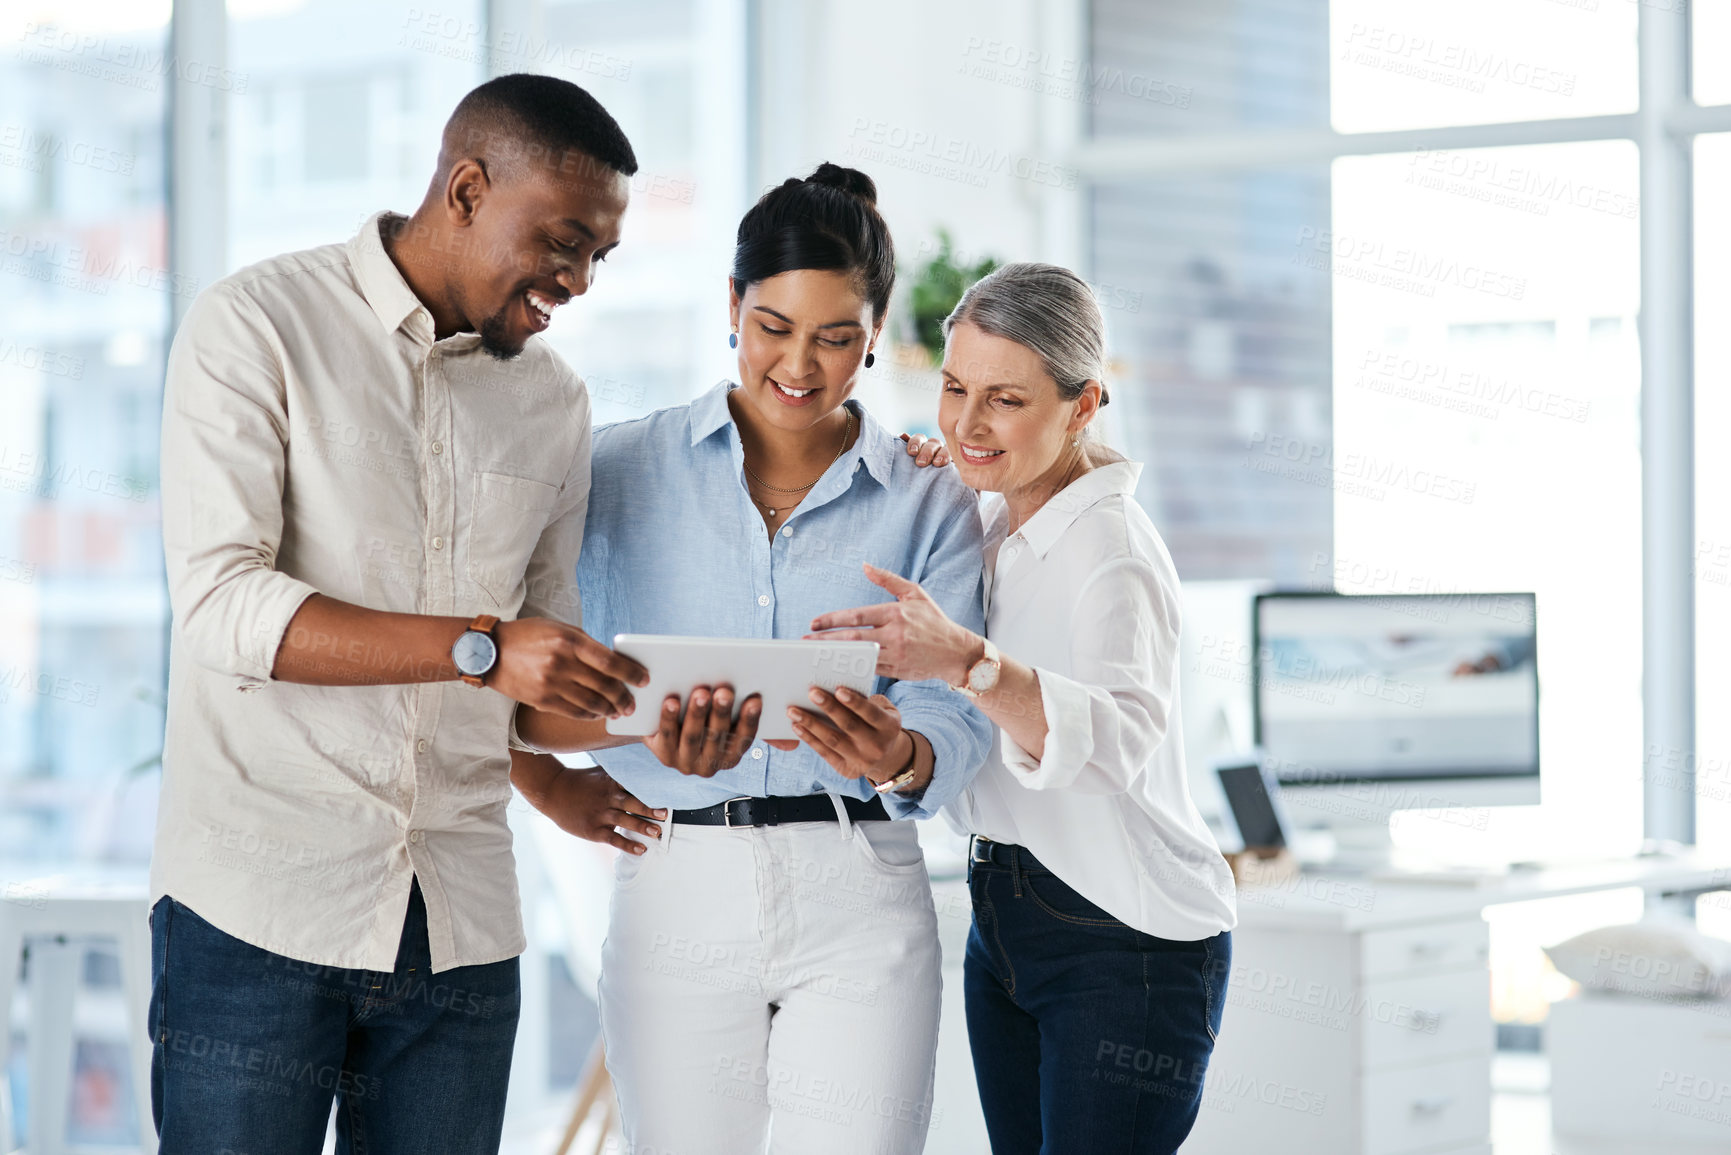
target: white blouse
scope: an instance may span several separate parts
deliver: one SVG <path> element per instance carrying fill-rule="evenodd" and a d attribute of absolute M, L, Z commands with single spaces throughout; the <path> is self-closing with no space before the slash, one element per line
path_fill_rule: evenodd
<path fill-rule="evenodd" d="M 1228 865 L 1189 795 L 1183 756 L 1178 695 L 1179 589 L 1172 561 L 1147 515 L 1132 497 L 1143 465 L 1122 461 L 1088 471 L 1048 502 L 1014 534 L 1008 534 L 1008 507 L 996 493 L 983 495 L 987 632 L 1002 653 L 1036 669 L 1048 731 L 1042 758 L 1034 758 L 998 729 L 991 755 L 970 786 L 944 813 L 960 831 L 1027 848 L 1066 883 L 1119 920 L 1156 937 L 1188 941 L 1212 936 L 1236 925 L 1235 889 Z"/>

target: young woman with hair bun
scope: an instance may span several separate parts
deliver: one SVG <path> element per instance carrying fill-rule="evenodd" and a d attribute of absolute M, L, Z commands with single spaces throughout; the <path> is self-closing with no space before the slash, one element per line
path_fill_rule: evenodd
<path fill-rule="evenodd" d="M 658 734 L 623 745 L 603 728 L 525 709 L 518 713 L 514 778 L 531 794 L 537 782 L 578 782 L 534 750 L 590 750 L 614 782 L 589 812 L 630 851 L 619 859 L 600 987 L 602 1027 L 629 1150 L 663 1152 L 919 1152 L 929 1124 L 940 997 L 940 951 L 928 879 L 914 824 L 958 797 L 990 747 L 990 723 L 938 679 L 881 679 L 873 696 L 813 692 L 810 708 L 791 711 L 800 742 L 766 743 L 755 738 L 761 702 L 724 686 L 693 688 L 681 723 L 677 698 L 637 706 L 661 711 Z M 981 526 L 974 496 L 951 471 L 922 469 L 851 395 L 881 333 L 895 276 L 893 246 L 866 174 L 830 163 L 768 191 L 741 220 L 728 294 L 729 344 L 738 351 L 738 382 L 722 382 L 691 403 L 596 430 L 592 486 L 578 576 L 586 630 L 605 640 L 619 632 L 798 639 L 823 612 L 889 597 L 865 575 L 866 563 L 919 582 L 952 620 L 983 630 Z"/>

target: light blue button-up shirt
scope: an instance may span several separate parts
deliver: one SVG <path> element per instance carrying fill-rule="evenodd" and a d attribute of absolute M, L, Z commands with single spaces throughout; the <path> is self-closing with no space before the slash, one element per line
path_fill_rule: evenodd
<path fill-rule="evenodd" d="M 892 600 L 890 595 L 865 577 L 862 562 L 917 580 L 952 619 L 982 634 L 982 529 L 976 499 L 952 470 L 918 469 L 895 439 L 855 402 L 847 402 L 860 421 L 860 435 L 809 492 L 772 541 L 746 487 L 741 442 L 726 400 L 732 384 L 724 381 L 691 403 L 596 429 L 585 536 L 577 572 L 586 631 L 607 645 L 617 633 L 800 639 L 820 613 Z M 781 752 L 758 740 L 737 765 L 706 779 L 668 769 L 640 743 L 596 752 L 595 758 L 616 780 L 650 806 L 690 810 L 740 796 L 805 795 L 829 791 L 869 800 L 871 783 L 842 777 L 807 746 Z M 884 798 L 893 817 L 931 818 L 963 789 L 988 754 L 993 727 L 984 715 L 940 681 L 901 682 L 879 677 L 876 688 L 897 706 L 905 728 L 924 734 L 937 756 L 933 781 L 916 802 L 892 793 Z"/>

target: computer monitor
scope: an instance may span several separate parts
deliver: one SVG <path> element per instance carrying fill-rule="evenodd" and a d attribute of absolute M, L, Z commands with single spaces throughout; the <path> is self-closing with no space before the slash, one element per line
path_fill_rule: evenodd
<path fill-rule="evenodd" d="M 1257 595 L 1252 614 L 1253 733 L 1264 763 L 1280 785 L 1289 817 L 1299 826 L 1323 826 L 1344 834 L 1385 840 L 1388 819 L 1395 811 L 1521 804 L 1539 802 L 1538 680 L 1535 597 L 1531 593 L 1391 595 L 1277 592 Z"/>

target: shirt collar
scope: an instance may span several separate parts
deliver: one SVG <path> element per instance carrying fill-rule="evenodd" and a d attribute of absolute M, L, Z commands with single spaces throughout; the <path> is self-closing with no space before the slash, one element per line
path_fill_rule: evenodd
<path fill-rule="evenodd" d="M 689 413 L 691 432 L 691 445 L 695 446 L 732 422 L 726 399 L 728 392 L 734 387 L 731 382 L 723 380 L 691 402 Z"/>
<path fill-rule="evenodd" d="M 858 404 L 850 400 L 849 404 L 860 421 L 860 431 L 848 454 L 858 456 L 871 476 L 885 487 L 889 486 L 900 441 L 893 437 Z M 734 422 L 727 401 L 728 392 L 740 386 L 724 379 L 692 402 L 690 408 L 691 442 L 693 447 Z"/>
<path fill-rule="evenodd" d="M 368 218 L 359 232 L 348 244 L 351 263 L 363 295 L 387 332 L 395 332 L 419 311 L 421 322 L 413 327 L 415 337 L 424 337 L 429 344 L 433 341 L 433 328 L 430 314 L 411 288 L 384 248 L 380 230 L 383 219 L 394 214 L 379 212 Z"/>
<path fill-rule="evenodd" d="M 1037 556 L 1043 558 L 1084 511 L 1109 496 L 1134 494 L 1143 466 L 1141 462 L 1121 461 L 1100 466 L 1085 473 L 1048 501 L 1017 531 Z"/>

